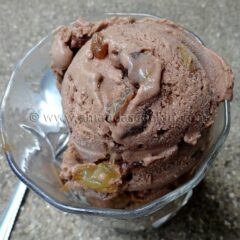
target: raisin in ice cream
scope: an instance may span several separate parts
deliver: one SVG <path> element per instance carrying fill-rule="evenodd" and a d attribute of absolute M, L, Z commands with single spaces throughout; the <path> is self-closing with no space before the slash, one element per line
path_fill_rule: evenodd
<path fill-rule="evenodd" d="M 199 160 L 199 155 L 207 143 L 208 130 L 213 123 L 214 117 L 219 103 L 232 98 L 232 71 L 217 54 L 203 46 L 194 36 L 173 22 L 165 19 L 146 18 L 140 19 L 125 17 L 114 17 L 96 22 L 89 22 L 78 19 L 73 25 L 66 27 L 61 27 L 56 35 L 52 48 L 52 68 L 57 77 L 57 84 L 61 93 L 63 109 L 70 129 L 70 140 L 68 148 L 64 154 L 60 176 L 67 189 L 80 192 L 85 195 L 89 202 L 96 206 L 105 207 L 124 208 L 146 203 L 172 190 L 176 184 L 183 181 L 186 176 L 197 164 Z"/>

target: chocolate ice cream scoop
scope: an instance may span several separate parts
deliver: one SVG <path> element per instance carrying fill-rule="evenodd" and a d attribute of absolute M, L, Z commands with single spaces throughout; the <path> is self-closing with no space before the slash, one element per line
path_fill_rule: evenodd
<path fill-rule="evenodd" d="M 92 192 L 103 199 L 114 197 L 127 192 L 148 190 L 154 188 L 160 189 L 190 170 L 198 161 L 195 152 L 203 148 L 206 142 L 203 136 L 212 123 L 219 103 L 226 99 L 231 100 L 233 76 L 231 70 L 217 54 L 203 46 L 193 35 L 173 22 L 165 19 L 146 18 L 140 19 L 117 17 L 113 17 L 101 21 L 92 23 L 81 20 L 76 21 L 72 26 L 61 28 L 57 34 L 52 49 L 52 67 L 58 78 L 58 85 L 61 93 L 64 112 L 69 125 L 71 137 L 71 147 L 65 154 L 61 177 L 72 188 Z M 111 161 L 120 173 L 112 191 L 102 193 L 100 188 L 91 188 L 91 183 L 87 186 L 74 178 L 76 166 L 93 163 L 92 167 L 107 161 Z M 74 156 L 78 154 L 78 161 L 69 160 L 69 156 Z"/>

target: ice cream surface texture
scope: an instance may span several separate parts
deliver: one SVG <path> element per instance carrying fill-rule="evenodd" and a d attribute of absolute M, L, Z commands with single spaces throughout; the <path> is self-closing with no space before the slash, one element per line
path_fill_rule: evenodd
<path fill-rule="evenodd" d="M 175 182 L 194 167 L 199 160 L 199 152 L 203 151 L 206 140 L 207 130 L 212 125 L 218 104 L 226 99 L 231 100 L 232 94 L 233 76 L 231 70 L 218 55 L 201 44 L 195 36 L 173 22 L 165 19 L 147 18 L 137 19 L 130 17 L 113 17 L 95 22 L 89 22 L 79 19 L 73 25 L 60 28 L 56 35 L 52 48 L 52 68 L 57 76 L 57 82 L 62 98 L 63 109 L 70 129 L 70 139 L 69 146 L 64 155 L 62 165 L 60 177 L 69 189 L 82 192 L 94 205 L 110 207 L 128 207 L 137 202 L 145 203 L 171 190 Z"/>

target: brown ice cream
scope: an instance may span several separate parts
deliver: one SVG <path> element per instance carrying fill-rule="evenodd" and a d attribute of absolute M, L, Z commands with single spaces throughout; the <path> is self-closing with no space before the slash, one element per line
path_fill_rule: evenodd
<path fill-rule="evenodd" d="M 149 18 L 139 19 L 119 17 L 113 17 L 101 21 L 92 23 L 81 20 L 77 20 L 72 26 L 60 28 L 56 36 L 52 49 L 52 68 L 58 79 L 58 86 L 62 96 L 62 102 L 65 115 L 68 122 L 71 136 L 69 146 L 64 155 L 60 177 L 69 189 L 82 192 L 92 204 L 99 206 L 123 208 L 150 201 L 172 190 L 174 182 L 189 171 L 198 163 L 199 155 L 206 143 L 208 129 L 212 125 L 215 113 L 219 103 L 226 99 L 231 100 L 232 96 L 232 71 L 217 54 L 203 46 L 193 35 L 169 20 Z"/>

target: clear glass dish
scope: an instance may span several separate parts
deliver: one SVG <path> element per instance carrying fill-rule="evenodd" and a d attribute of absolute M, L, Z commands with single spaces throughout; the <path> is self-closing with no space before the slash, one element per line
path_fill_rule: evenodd
<path fill-rule="evenodd" d="M 208 169 L 216 156 L 217 152 L 224 142 L 229 131 L 230 123 L 230 103 L 226 101 L 219 106 L 214 125 L 211 127 L 209 144 L 204 153 L 199 164 L 190 180 L 186 182 L 171 192 L 141 207 L 129 210 L 101 208 L 97 208 L 90 206 L 82 199 L 77 198 L 74 194 L 61 191 L 61 183 L 58 176 L 61 160 L 61 153 L 66 145 L 68 136 L 68 129 L 66 125 L 62 111 L 60 95 L 55 85 L 55 77 L 50 68 L 50 57 L 49 52 L 53 38 L 54 31 L 39 42 L 35 47 L 30 50 L 18 64 L 13 72 L 2 101 L 1 108 L 1 136 L 4 146 L 6 157 L 14 173 L 31 189 L 49 203 L 59 209 L 70 213 L 79 214 L 92 222 L 100 223 L 104 226 L 123 230 L 141 230 L 147 227 L 158 227 L 176 214 L 178 210 L 186 204 L 191 196 L 193 188 L 197 186 L 204 177 Z M 127 13 L 129 14 L 117 13 L 109 15 L 132 15 L 137 17 L 150 16 L 146 14 Z M 93 17 L 98 19 L 106 17 L 106 13 Z M 91 20 L 94 18 L 87 18 Z"/>

